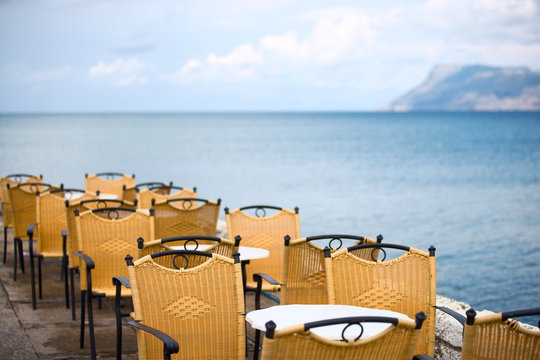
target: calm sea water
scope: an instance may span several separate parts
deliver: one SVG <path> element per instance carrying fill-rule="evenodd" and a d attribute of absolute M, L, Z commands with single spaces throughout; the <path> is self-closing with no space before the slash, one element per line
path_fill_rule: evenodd
<path fill-rule="evenodd" d="M 468 302 L 475 308 L 499 311 L 538 306 L 540 290 L 540 113 L 226 113 L 205 114 L 77 115 L 0 115 L 0 174 L 19 172 L 42 173 L 46 181 L 79 188 L 84 186 L 84 173 L 118 171 L 136 175 L 137 182 L 162 181 L 185 187 L 197 186 L 200 197 L 212 199 L 221 198 L 223 206 L 231 208 L 255 204 L 267 204 L 300 209 L 302 236 L 347 232 L 372 237 L 382 233 L 386 242 L 405 244 L 425 250 L 432 244 L 437 248 L 437 293 Z"/>

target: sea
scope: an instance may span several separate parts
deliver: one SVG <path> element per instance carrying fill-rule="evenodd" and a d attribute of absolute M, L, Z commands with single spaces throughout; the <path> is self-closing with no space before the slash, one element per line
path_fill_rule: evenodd
<path fill-rule="evenodd" d="M 372 237 L 382 234 L 385 242 L 406 245 L 426 251 L 432 245 L 437 248 L 437 293 L 469 303 L 477 310 L 505 311 L 539 306 L 540 290 L 540 112 L 421 112 L 399 113 L 371 112 L 305 112 L 209 113 L 81 114 L 0 114 L 0 176 L 18 172 L 43 174 L 45 182 L 83 189 L 85 174 L 113 171 L 136 175 L 136 182 L 161 181 L 188 188 L 197 187 L 199 197 L 213 200 L 222 199 L 222 207 L 234 208 L 260 204 L 299 209 L 302 236 L 329 234 L 351 234 Z"/>

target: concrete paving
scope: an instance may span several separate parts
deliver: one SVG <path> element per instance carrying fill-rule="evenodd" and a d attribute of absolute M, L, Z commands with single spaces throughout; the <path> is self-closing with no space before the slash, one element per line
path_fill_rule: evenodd
<path fill-rule="evenodd" d="M 81 349 L 79 345 L 80 331 L 80 305 L 78 279 L 76 275 L 76 321 L 71 320 L 71 310 L 65 307 L 64 284 L 60 279 L 60 260 L 48 259 L 43 262 L 43 299 L 37 299 L 37 309 L 32 311 L 29 258 L 25 253 L 25 275 L 18 268 L 17 281 L 13 281 L 13 243 L 10 230 L 8 232 L 8 245 L 7 264 L 0 264 L 0 359 L 85 359 L 90 358 L 88 327 L 85 331 L 86 336 L 85 347 Z M 116 352 L 116 330 L 114 310 L 114 299 L 104 300 L 101 310 L 94 305 L 96 348 L 99 359 L 114 359 Z M 123 328 L 123 359 L 137 359 L 137 343 L 135 333 L 131 327 L 124 323 Z M 246 302 L 248 311 L 253 309 L 253 295 L 249 294 Z M 265 307 L 273 305 L 270 301 L 263 299 Z M 247 325 L 249 337 L 253 337 L 253 330 Z M 130 302 L 127 302 L 125 311 L 129 310 Z M 3 236 L 1 236 L 2 250 L 3 256 Z M 27 252 L 28 242 L 23 245 Z M 249 358 L 253 357 L 250 346 Z"/>

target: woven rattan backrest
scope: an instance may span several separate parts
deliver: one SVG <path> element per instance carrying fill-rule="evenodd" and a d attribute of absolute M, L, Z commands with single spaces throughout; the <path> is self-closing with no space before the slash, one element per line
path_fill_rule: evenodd
<path fill-rule="evenodd" d="M 28 237 L 27 234 L 27 229 L 29 225 L 36 222 L 36 197 L 38 192 L 44 192 L 52 188 L 47 184 L 41 185 L 37 183 L 23 183 L 13 187 L 9 186 L 9 194 L 12 207 L 14 237 L 23 239 Z M 38 238 L 39 231 L 33 235 L 36 240 Z"/>
<path fill-rule="evenodd" d="M 292 240 L 288 237 L 285 238 L 285 247 L 283 251 L 283 256 L 280 304 L 324 304 L 328 303 L 328 292 L 325 265 L 324 262 L 325 256 L 322 248 L 313 243 L 314 240 L 329 240 L 328 245 L 332 246 L 332 251 L 339 249 L 343 246 L 343 239 L 350 239 L 354 236 L 346 235 L 324 235 Z M 355 250 L 354 254 L 371 261 L 371 249 L 366 250 Z M 357 244 L 362 243 L 377 243 L 377 240 L 365 237 L 354 237 Z"/>
<path fill-rule="evenodd" d="M 465 324 L 463 337 L 462 360 L 469 360 L 481 359 L 500 360 L 536 360 L 540 359 L 540 330 L 524 328 L 518 321 L 512 319 L 503 321 L 501 313 L 478 316 L 472 325 Z"/>
<path fill-rule="evenodd" d="M 85 182 L 85 188 L 87 191 L 94 192 L 100 191 L 101 194 L 112 194 L 116 195 L 118 199 L 122 199 L 123 193 L 123 186 L 130 187 L 135 186 L 135 180 L 132 176 L 126 175 L 121 176 L 117 179 L 106 179 L 101 177 L 97 175 L 91 175 L 86 177 Z"/>
<path fill-rule="evenodd" d="M 177 249 L 202 250 L 198 248 L 198 244 L 210 245 L 210 247 L 204 249 L 204 251 L 221 255 L 229 258 L 233 257 L 234 252 L 238 251 L 239 242 L 221 238 L 214 238 L 214 241 L 191 237 L 179 237 L 175 238 L 161 239 L 145 242 L 140 238 L 138 248 L 137 258 L 141 258 L 144 256 L 159 252 Z M 163 266 L 174 268 L 171 257 L 159 257 L 153 260 Z M 191 258 L 190 255 L 186 255 L 188 263 L 188 267 L 193 267 L 201 264 L 201 261 L 205 261 L 206 259 L 199 257 L 195 257 Z"/>
<path fill-rule="evenodd" d="M 178 270 L 166 268 L 155 263 L 148 255 L 136 261 L 134 266 L 128 266 L 129 277 L 131 284 L 135 318 L 144 324 L 165 332 L 179 343 L 180 352 L 172 359 L 245 359 L 245 322 L 241 272 L 240 264 L 230 259 L 215 254 L 198 267 Z M 152 337 L 139 330 L 138 335 L 138 347 L 139 359 L 157 359 L 163 356 L 163 344 Z"/>
<path fill-rule="evenodd" d="M 1 211 L 2 209 L 3 222 L 4 226 L 9 227 L 13 227 L 12 212 L 12 208 L 9 195 L 9 191 L 7 187 L 7 183 L 11 187 L 15 187 L 17 184 L 27 182 L 43 182 L 42 178 L 37 176 L 29 175 L 22 176 L 18 174 L 8 175 L 4 177 L 0 178 L 0 199 L 2 206 Z"/>
<path fill-rule="evenodd" d="M 140 183 L 130 187 L 123 186 L 123 195 L 122 199 L 127 200 L 133 202 L 137 197 L 137 193 L 145 189 L 149 189 L 153 192 L 164 195 L 169 195 L 171 190 L 172 182 L 167 184 L 160 182 L 148 182 L 144 183 Z"/>
<path fill-rule="evenodd" d="M 65 199 L 62 192 L 58 194 L 47 192 L 39 195 L 36 199 L 37 200 L 36 211 L 36 221 L 38 226 L 38 230 L 40 235 L 37 244 L 37 250 L 39 254 L 44 254 L 59 256 L 63 254 L 63 240 L 61 234 L 62 230 L 67 230 L 67 222 L 65 210 Z"/>
<path fill-rule="evenodd" d="M 267 217 L 254 217 L 247 214 L 240 209 L 236 209 L 226 214 L 227 229 L 229 237 L 241 236 L 243 246 L 255 247 L 269 250 L 270 254 L 269 258 L 258 259 L 250 264 L 247 268 L 247 286 L 251 288 L 256 286 L 251 280 L 254 273 L 267 273 L 279 282 L 281 282 L 283 254 L 283 239 L 287 234 L 293 239 L 300 238 L 300 230 L 299 215 L 295 212 L 287 209 L 283 209 L 272 215 Z"/>
<path fill-rule="evenodd" d="M 197 193 L 192 190 L 184 188 L 172 194 L 165 194 L 163 191 L 164 188 L 153 189 L 144 189 L 140 190 L 137 194 L 137 198 L 139 203 L 139 207 L 143 209 L 147 209 L 152 207 L 152 198 L 156 204 L 165 202 L 167 200 L 181 198 L 197 198 Z"/>
<path fill-rule="evenodd" d="M 79 250 L 93 259 L 95 267 L 92 273 L 92 287 L 112 288 L 112 276 L 127 276 L 124 258 L 128 254 L 137 254 L 137 238 L 141 237 L 149 239 L 153 239 L 153 217 L 141 211 L 136 211 L 125 217 L 117 220 L 97 215 L 92 209 L 76 216 L 77 239 L 79 244 Z M 81 265 L 81 289 L 86 289 L 86 276 L 84 275 L 85 267 Z"/>
<path fill-rule="evenodd" d="M 436 280 L 434 248 L 431 254 L 416 249 L 411 248 L 400 257 L 387 261 L 367 261 L 352 254 L 346 249 L 338 250 L 325 259 L 327 274 L 329 303 L 359 306 L 396 311 L 407 315 L 412 318 L 418 311 L 423 311 L 427 317 L 417 349 L 418 354 L 434 355 L 435 306 L 436 290 Z"/>
<path fill-rule="evenodd" d="M 188 198 L 179 198 L 185 200 L 175 201 L 167 201 L 159 203 L 155 203 L 153 207 L 155 214 L 155 226 L 157 238 L 165 238 L 177 236 L 200 235 L 211 236 L 215 236 L 220 205 L 220 201 L 216 202 L 199 199 L 203 202 L 192 200 Z"/>
<path fill-rule="evenodd" d="M 392 325 L 381 333 L 365 339 L 343 341 L 329 340 L 313 333 L 309 330 L 304 332 L 304 324 L 293 326 L 275 331 L 273 338 L 264 337 L 261 359 L 268 360 L 279 359 L 314 360 L 333 359 L 337 360 L 346 359 L 354 360 L 363 359 L 376 360 L 380 359 L 389 360 L 396 360 L 413 359 L 414 349 L 421 331 L 415 329 L 417 323 L 408 319 L 399 319 L 396 325 Z"/>

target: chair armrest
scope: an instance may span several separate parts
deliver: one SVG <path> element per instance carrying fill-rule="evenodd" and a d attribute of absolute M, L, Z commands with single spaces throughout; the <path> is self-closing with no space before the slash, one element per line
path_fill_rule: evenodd
<path fill-rule="evenodd" d="M 433 358 L 427 355 L 414 355 L 413 360 L 434 360 Z"/>
<path fill-rule="evenodd" d="M 124 286 L 129 289 L 131 289 L 131 284 L 130 284 L 128 279 L 122 276 L 116 276 L 112 278 L 112 281 L 113 285 L 119 286 Z"/>
<path fill-rule="evenodd" d="M 164 348 L 164 359 L 168 360 L 170 359 L 170 355 L 174 353 L 178 353 L 179 349 L 179 344 L 172 338 L 166 334 L 158 330 L 148 326 L 144 325 L 137 321 L 129 321 L 128 324 L 137 329 L 147 332 L 156 337 L 163 342 Z"/>
<path fill-rule="evenodd" d="M 254 274 L 253 275 L 253 279 L 257 284 L 255 298 L 255 309 L 257 310 L 261 308 L 260 303 L 260 298 L 262 290 L 262 282 L 263 278 L 264 280 L 272 285 L 281 285 L 281 284 L 269 275 L 264 273 L 256 273 Z"/>
<path fill-rule="evenodd" d="M 454 317 L 463 327 L 466 321 L 466 317 L 458 313 L 457 312 L 446 307 L 432 306 L 435 308 L 442 311 L 447 314 L 453 317 Z"/>
<path fill-rule="evenodd" d="M 93 269 L 95 266 L 95 264 L 93 260 L 87 255 L 80 252 L 74 252 L 74 254 L 78 256 L 84 260 L 86 264 L 87 269 Z"/>
<path fill-rule="evenodd" d="M 35 223 L 33 223 L 29 225 L 27 229 L 27 235 L 31 238 L 32 238 L 34 233 L 35 227 L 38 225 Z"/>

